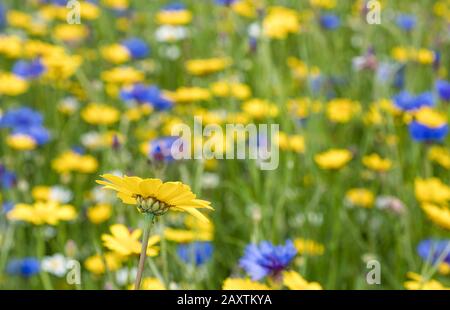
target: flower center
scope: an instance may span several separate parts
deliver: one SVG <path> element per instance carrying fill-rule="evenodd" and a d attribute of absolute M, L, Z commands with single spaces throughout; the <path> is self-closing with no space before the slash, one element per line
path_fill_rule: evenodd
<path fill-rule="evenodd" d="M 140 195 L 136 195 L 137 206 L 138 210 L 142 213 L 150 213 L 156 216 L 159 216 L 164 214 L 169 210 L 170 206 L 170 205 L 167 204 L 156 199 L 152 197 L 149 197 L 145 198 Z"/>

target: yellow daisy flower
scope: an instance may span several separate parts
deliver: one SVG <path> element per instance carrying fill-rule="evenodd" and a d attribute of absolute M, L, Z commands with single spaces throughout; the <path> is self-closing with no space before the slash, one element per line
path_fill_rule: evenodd
<path fill-rule="evenodd" d="M 61 221 L 68 221 L 72 220 L 76 218 L 77 214 L 74 207 L 70 205 L 60 205 L 56 202 L 52 201 L 45 202 L 37 202 L 32 205 L 19 203 L 9 212 L 7 216 L 9 220 L 19 220 L 31 223 L 35 225 L 42 225 L 46 224 L 51 225 L 57 225 Z"/>
<path fill-rule="evenodd" d="M 210 202 L 204 200 L 196 199 L 196 195 L 191 191 L 190 187 L 180 182 L 163 182 L 158 179 L 144 179 L 137 177 L 131 177 L 127 176 L 121 177 L 109 174 L 101 176 L 108 181 L 97 180 L 97 184 L 105 185 L 104 189 L 109 189 L 117 191 L 117 196 L 126 204 L 137 205 L 139 211 L 143 213 L 150 213 L 156 216 L 161 215 L 170 210 L 185 211 L 197 218 L 204 221 L 209 220 L 200 212 L 196 209 L 202 208 L 211 209 Z"/>

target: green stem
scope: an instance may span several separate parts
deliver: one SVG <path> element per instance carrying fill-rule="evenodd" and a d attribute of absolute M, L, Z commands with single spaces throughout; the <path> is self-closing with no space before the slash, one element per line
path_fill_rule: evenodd
<path fill-rule="evenodd" d="M 39 258 L 41 262 L 45 255 L 45 242 L 44 231 L 44 227 L 39 227 L 38 229 L 38 233 L 37 254 Z M 48 273 L 42 270 L 41 270 L 40 274 L 40 278 L 45 290 L 52 290 L 53 288 Z"/>
<path fill-rule="evenodd" d="M 142 278 L 144 267 L 145 262 L 148 243 L 149 238 L 150 234 L 150 230 L 152 222 L 153 222 L 154 216 L 153 214 L 147 214 L 145 215 L 145 219 L 144 226 L 145 224 L 141 251 L 140 256 L 137 275 L 136 277 L 135 284 L 135 290 L 139 290 Z"/>

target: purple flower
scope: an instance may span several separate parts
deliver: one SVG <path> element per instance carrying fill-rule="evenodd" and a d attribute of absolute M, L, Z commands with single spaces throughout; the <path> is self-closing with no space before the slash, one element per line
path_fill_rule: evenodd
<path fill-rule="evenodd" d="M 445 80 L 438 80 L 436 83 L 436 89 L 441 99 L 445 101 L 450 101 L 450 82 L 449 82 Z"/>
<path fill-rule="evenodd" d="M 260 280 L 267 276 L 279 276 L 282 271 L 287 267 L 296 255 L 297 251 L 292 242 L 289 240 L 283 245 L 274 245 L 267 241 L 263 241 L 259 244 L 251 244 L 246 247 L 244 255 L 239 262 L 240 267 L 242 267 L 253 280 Z"/>
<path fill-rule="evenodd" d="M 435 240 L 427 239 L 429 240 L 424 240 L 420 242 L 417 248 L 417 252 L 422 259 L 431 263 L 434 264 L 440 259 L 443 262 L 450 264 L 450 240 Z"/>

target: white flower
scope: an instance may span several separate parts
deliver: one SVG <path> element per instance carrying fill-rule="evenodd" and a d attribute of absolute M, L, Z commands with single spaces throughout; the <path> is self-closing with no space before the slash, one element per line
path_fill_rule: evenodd
<path fill-rule="evenodd" d="M 116 272 L 116 281 L 119 286 L 124 286 L 131 282 L 136 277 L 137 273 L 137 268 L 134 268 L 130 270 L 127 268 L 122 268 Z"/>
<path fill-rule="evenodd" d="M 202 187 L 206 189 L 211 189 L 215 188 L 219 185 L 220 179 L 218 174 L 214 173 L 210 173 L 206 172 L 208 173 L 204 173 L 202 179 Z"/>
<path fill-rule="evenodd" d="M 157 41 L 162 42 L 173 42 L 181 40 L 187 37 L 188 36 L 188 32 L 186 28 L 181 26 L 180 26 L 163 25 L 157 29 L 155 33 L 156 39 Z"/>
<path fill-rule="evenodd" d="M 102 139 L 100 133 L 96 132 L 90 132 L 83 134 L 81 137 L 81 142 L 83 146 L 89 149 L 94 149 L 99 147 L 100 144 L 101 146 Z"/>
<path fill-rule="evenodd" d="M 250 26 L 248 28 L 248 33 L 250 37 L 255 38 L 259 38 L 261 34 L 261 28 L 259 24 L 255 22 L 255 23 L 250 24 Z"/>
<path fill-rule="evenodd" d="M 41 263 L 41 268 L 45 271 L 58 277 L 62 277 L 66 274 L 67 270 L 67 267 L 69 260 L 61 254 L 57 253 L 59 254 L 55 254 L 52 256 L 48 256 L 44 257 Z"/>
<path fill-rule="evenodd" d="M 68 189 L 61 186 L 52 186 L 50 192 L 50 199 L 54 201 L 56 201 L 63 204 L 67 203 L 72 200 L 73 196 L 71 191 Z"/>

